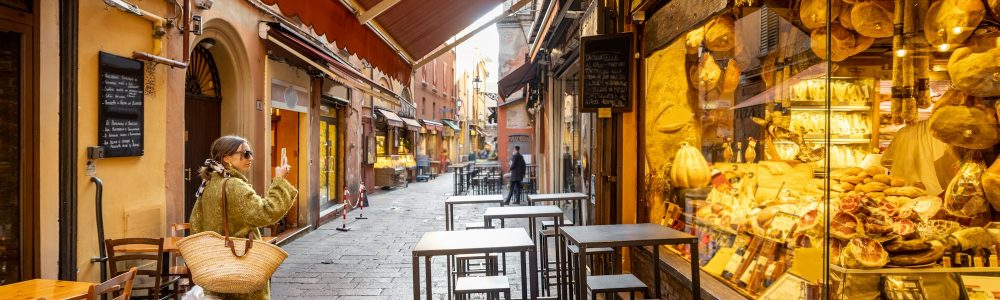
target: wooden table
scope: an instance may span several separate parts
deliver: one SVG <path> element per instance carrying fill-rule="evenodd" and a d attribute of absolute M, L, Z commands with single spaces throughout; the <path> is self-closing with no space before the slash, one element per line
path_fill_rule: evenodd
<path fill-rule="evenodd" d="M 541 217 L 553 217 L 554 229 L 557 233 L 563 222 L 563 211 L 558 206 L 507 206 L 505 207 L 489 207 L 484 214 L 484 220 L 487 228 L 492 228 L 492 223 L 493 219 L 500 219 L 501 223 L 501 228 L 503 228 L 505 219 L 520 218 L 527 218 L 529 222 L 528 232 L 533 242 L 536 233 L 535 219 Z M 556 250 L 556 261 L 561 262 L 560 274 L 557 278 L 557 286 L 561 286 L 564 278 L 561 273 L 565 268 L 566 260 L 561 258 L 565 257 L 565 248 L 560 246 L 565 244 L 557 235 L 555 239 Z M 557 288 L 557 297 L 562 300 L 562 290 Z M 503 269 L 506 270 L 506 260 L 504 255 L 502 255 L 503 264 Z M 548 249 L 540 249 L 539 251 L 548 251 Z M 542 262 L 547 264 L 549 262 Z M 537 270 L 532 268 L 533 271 Z"/>
<path fill-rule="evenodd" d="M 641 224 L 628 224 L 562 227 L 561 235 L 578 246 L 581 255 L 577 256 L 577 287 L 577 295 L 586 295 L 586 275 L 587 256 L 582 254 L 586 252 L 586 248 L 601 247 L 610 247 L 614 248 L 625 247 L 653 246 L 652 262 L 653 272 L 653 278 L 655 286 L 653 298 L 660 298 L 659 249 L 659 245 L 678 244 L 691 244 L 692 299 L 701 299 L 700 276 L 697 239 L 695 236 L 655 224 L 645 223 Z"/>
<path fill-rule="evenodd" d="M 114 251 L 128 253 L 141 253 L 156 252 L 158 247 L 150 245 L 125 245 L 123 246 L 115 247 Z M 184 237 L 164 237 L 162 253 L 180 253 L 176 243 Z M 268 237 L 262 237 L 262 240 L 269 243 L 275 240 L 275 237 L 266 236 Z"/>
<path fill-rule="evenodd" d="M 49 300 L 74 299 L 86 299 L 89 288 L 96 284 L 88 282 L 66 281 L 43 279 L 34 279 L 1 286 L 0 287 L 0 295 L 3 299 L 20 300 L 33 300 L 43 298 Z"/>
<path fill-rule="evenodd" d="M 498 194 L 496 195 L 486 195 L 464 196 L 450 196 L 445 201 L 445 212 L 446 230 L 450 231 L 455 229 L 454 226 L 454 205 L 465 204 L 492 204 L 496 203 L 503 204 L 503 195 Z"/>
<path fill-rule="evenodd" d="M 522 229 L 485 229 L 470 231 L 441 231 L 425 233 L 417 243 L 412 251 L 413 299 L 420 299 L 420 276 L 419 271 L 420 257 L 425 257 L 425 289 L 427 299 L 434 299 L 432 292 L 431 257 L 436 256 L 449 256 L 465 254 L 476 254 L 517 252 L 521 253 L 521 261 L 522 299 L 535 299 L 538 295 L 537 273 L 528 271 L 536 269 L 536 261 L 537 257 L 534 244 L 530 238 Z M 451 270 L 449 266 L 446 273 L 449 279 L 449 298 L 451 294 L 450 277 Z M 531 298 L 527 295 L 530 288 Z"/>
<path fill-rule="evenodd" d="M 568 201 L 572 201 L 574 206 L 573 222 L 577 225 L 585 225 L 584 222 L 583 207 L 587 207 L 590 205 L 583 205 L 584 202 L 590 198 L 588 195 L 581 193 L 554 193 L 550 194 L 528 194 L 528 201 L 529 205 L 535 205 L 535 202 L 547 202 Z"/>

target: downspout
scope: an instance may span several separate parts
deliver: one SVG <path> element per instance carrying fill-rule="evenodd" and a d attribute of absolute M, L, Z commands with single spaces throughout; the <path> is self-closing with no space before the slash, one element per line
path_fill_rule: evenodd
<path fill-rule="evenodd" d="M 182 11 L 182 22 L 183 38 L 183 55 L 182 62 L 186 64 L 190 62 L 190 38 L 191 32 L 190 28 L 191 24 L 191 0 L 184 0 Z"/>

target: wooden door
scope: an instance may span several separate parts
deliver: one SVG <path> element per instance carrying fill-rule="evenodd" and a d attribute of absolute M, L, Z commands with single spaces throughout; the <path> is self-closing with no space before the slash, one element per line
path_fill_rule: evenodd
<path fill-rule="evenodd" d="M 37 236 L 37 213 L 38 201 L 35 195 L 37 164 L 37 130 L 34 125 L 37 112 L 37 103 L 35 95 L 33 30 L 31 26 L 16 21 L 8 22 L 7 11 L 0 11 L 0 172 L 8 176 L 0 176 L 0 285 L 7 284 L 36 277 L 38 261 L 34 259 L 37 254 L 38 241 Z"/>
<path fill-rule="evenodd" d="M 619 148 L 621 144 L 617 130 L 620 125 L 620 115 L 615 114 L 612 118 L 597 119 L 595 129 L 595 142 L 596 148 L 594 154 L 595 195 L 595 224 L 619 224 L 621 220 L 620 194 L 618 181 L 620 164 Z"/>
<path fill-rule="evenodd" d="M 209 157 L 209 153 L 212 142 L 221 135 L 221 131 L 219 119 L 221 114 L 221 101 L 215 99 L 198 97 L 189 95 L 185 102 L 185 133 L 186 137 L 185 148 L 185 219 L 188 219 L 195 202 L 195 193 L 202 181 L 198 174 L 200 168 Z"/>
<path fill-rule="evenodd" d="M 188 220 L 196 199 L 195 194 L 202 181 L 197 172 L 209 157 L 211 143 L 221 135 L 221 88 L 219 74 L 213 58 L 210 52 L 199 44 L 193 49 L 189 66 L 186 71 L 185 104 L 185 168 L 183 174 L 185 181 L 185 220 Z"/>

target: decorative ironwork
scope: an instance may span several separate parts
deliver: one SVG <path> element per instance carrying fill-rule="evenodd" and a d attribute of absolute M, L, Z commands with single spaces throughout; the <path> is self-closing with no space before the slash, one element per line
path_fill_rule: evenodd
<path fill-rule="evenodd" d="M 210 51 L 199 43 L 192 52 L 190 64 L 187 68 L 186 79 L 186 86 L 185 91 L 187 95 L 199 96 L 210 98 L 221 98 L 221 87 L 218 70 Z"/>

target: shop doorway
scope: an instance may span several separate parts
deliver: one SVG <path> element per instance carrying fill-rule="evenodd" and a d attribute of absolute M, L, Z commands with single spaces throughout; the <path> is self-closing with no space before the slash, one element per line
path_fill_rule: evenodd
<path fill-rule="evenodd" d="M 0 176 L 0 285 L 7 284 L 36 277 L 37 273 L 35 269 L 38 243 L 36 226 L 38 201 L 34 194 L 36 187 L 37 158 L 33 140 L 38 131 L 33 125 L 36 114 L 33 56 L 36 52 L 33 40 L 33 30 L 31 26 L 7 21 L 7 12 L 0 6 L 0 172 L 8 176 Z"/>
<path fill-rule="evenodd" d="M 336 105 L 321 105 L 321 111 L 319 131 L 320 135 L 320 144 L 319 155 L 320 159 L 319 170 L 319 204 L 320 218 L 325 219 L 329 213 L 333 212 L 332 208 L 342 202 L 342 194 L 345 188 L 344 184 L 343 161 L 343 127 L 340 123 L 341 118 L 339 115 L 341 111 Z"/>
<path fill-rule="evenodd" d="M 188 220 L 196 200 L 195 193 L 201 182 L 198 171 L 210 154 L 211 143 L 221 135 L 221 87 L 218 69 L 212 55 L 202 44 L 198 44 L 194 49 L 191 56 L 191 60 L 186 72 L 185 101 L 185 167 L 184 171 L 185 187 L 185 220 Z"/>
<path fill-rule="evenodd" d="M 292 171 L 287 174 L 284 178 L 294 187 L 299 188 L 299 182 L 298 173 L 300 157 L 299 140 L 300 134 L 300 113 L 295 111 L 280 109 L 272 109 L 271 114 L 270 143 L 269 147 L 271 151 L 270 160 L 270 166 L 280 166 L 283 148 L 288 159 L 288 164 L 292 167 Z M 291 207 L 283 219 L 274 225 L 267 227 L 271 229 L 270 236 L 282 236 L 283 233 L 292 231 L 298 229 L 299 201 L 294 201 Z"/>

